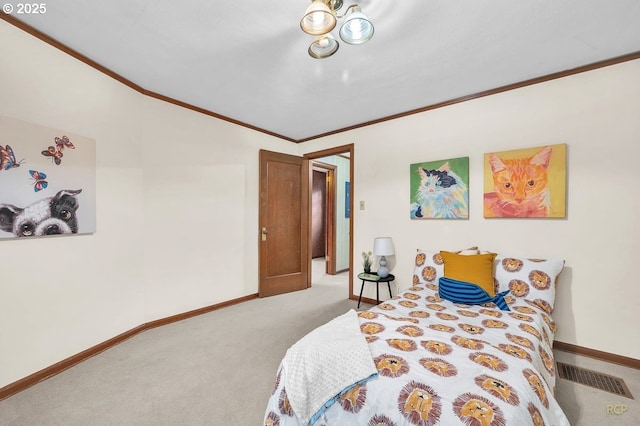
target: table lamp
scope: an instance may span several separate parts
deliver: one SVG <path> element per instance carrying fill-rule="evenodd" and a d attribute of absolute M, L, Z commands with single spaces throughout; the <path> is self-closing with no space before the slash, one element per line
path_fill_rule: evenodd
<path fill-rule="evenodd" d="M 387 262 L 385 256 L 391 255 L 395 255 L 394 246 L 391 237 L 379 237 L 374 239 L 373 254 L 377 256 L 381 256 L 379 262 L 379 268 L 377 272 L 378 276 L 382 278 L 386 278 L 389 274 L 389 270 L 386 266 Z"/>

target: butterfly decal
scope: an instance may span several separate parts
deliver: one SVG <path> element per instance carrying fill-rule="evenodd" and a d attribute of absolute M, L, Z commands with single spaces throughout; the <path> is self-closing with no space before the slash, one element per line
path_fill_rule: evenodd
<path fill-rule="evenodd" d="M 56 136 L 54 140 L 56 146 L 50 146 L 45 150 L 41 151 L 42 155 L 48 157 L 52 157 L 52 159 L 56 165 L 60 165 L 62 160 L 63 154 L 65 147 L 72 149 L 76 148 L 66 135 L 60 138 Z"/>
<path fill-rule="evenodd" d="M 47 188 L 48 184 L 48 182 L 44 180 L 44 179 L 48 178 L 46 174 L 35 170 L 29 170 L 29 173 L 31 177 L 35 180 L 34 187 L 34 191 L 37 192 Z"/>
<path fill-rule="evenodd" d="M 63 153 L 56 148 L 58 147 L 50 146 L 49 146 L 47 150 L 42 150 L 41 154 L 47 157 L 52 157 L 52 159 L 56 165 L 60 165 L 61 164 L 61 160 L 63 156 Z"/>
<path fill-rule="evenodd" d="M 55 139 L 56 149 L 60 151 L 61 152 L 66 147 L 71 149 L 75 149 L 75 147 L 73 144 L 66 135 L 61 138 L 55 137 Z"/>
<path fill-rule="evenodd" d="M 15 155 L 13 150 L 10 145 L 6 145 L 6 147 L 2 147 L 0 144 L 0 170 L 8 170 L 12 168 L 19 167 L 24 160 L 19 161 L 21 162 L 16 162 Z"/>

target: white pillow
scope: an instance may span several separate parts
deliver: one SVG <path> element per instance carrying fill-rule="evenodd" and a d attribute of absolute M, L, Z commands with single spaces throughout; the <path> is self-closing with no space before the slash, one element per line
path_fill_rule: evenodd
<path fill-rule="evenodd" d="M 494 278 L 496 282 L 497 292 L 510 290 L 509 296 L 524 299 L 530 303 L 539 307 L 550 314 L 553 310 L 555 299 L 557 279 L 564 266 L 565 261 L 556 259 L 535 259 L 507 256 L 499 254 L 494 261 Z"/>

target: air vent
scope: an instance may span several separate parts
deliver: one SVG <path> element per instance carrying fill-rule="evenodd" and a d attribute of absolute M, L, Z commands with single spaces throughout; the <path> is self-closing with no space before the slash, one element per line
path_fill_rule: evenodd
<path fill-rule="evenodd" d="M 594 371 L 575 366 L 557 362 L 558 377 L 605 391 L 632 399 L 634 399 L 626 385 L 622 379 Z"/>

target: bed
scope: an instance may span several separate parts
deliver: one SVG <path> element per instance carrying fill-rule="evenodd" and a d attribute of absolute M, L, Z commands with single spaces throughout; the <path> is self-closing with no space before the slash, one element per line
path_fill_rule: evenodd
<path fill-rule="evenodd" d="M 325 426 L 342 425 L 420 425 L 500 425 L 569 425 L 567 419 L 554 397 L 556 373 L 551 346 L 556 329 L 552 316 L 557 278 L 564 266 L 563 260 L 521 258 L 490 253 L 473 253 L 469 256 L 448 252 L 431 252 L 418 250 L 412 284 L 408 289 L 392 299 L 365 311 L 350 311 L 312 332 L 290 348 L 278 369 L 274 387 L 265 412 L 264 424 L 270 426 L 309 425 Z M 474 294 L 480 293 L 478 300 L 464 292 L 467 284 L 474 284 Z M 471 268 L 481 279 L 464 274 Z M 489 290 L 477 290 L 488 283 L 492 284 Z M 461 286 L 450 292 L 450 283 Z M 460 280 L 460 269 L 467 279 Z"/>

